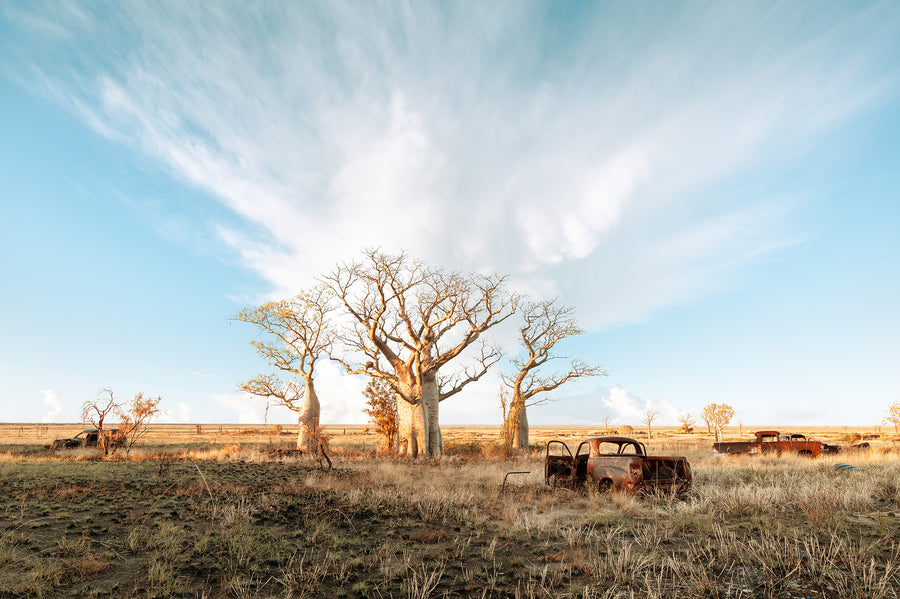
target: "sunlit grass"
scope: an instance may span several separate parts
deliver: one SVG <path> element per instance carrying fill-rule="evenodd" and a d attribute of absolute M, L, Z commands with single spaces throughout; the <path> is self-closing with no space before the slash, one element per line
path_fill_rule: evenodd
<path fill-rule="evenodd" d="M 290 431 L 273 440 L 254 432 L 195 443 L 163 443 L 153 439 L 130 455 L 99 460 L 93 451 L 5 453 L 0 460 L 0 587 L 13 596 L 211 596 L 260 597 L 316 596 L 721 597 L 802 596 L 831 597 L 898 597 L 900 557 L 900 457 L 891 439 L 880 439 L 872 451 L 810 460 L 793 456 L 715 457 L 705 436 L 660 436 L 648 444 L 652 453 L 687 455 L 692 465 L 696 484 L 685 501 L 664 495 L 646 497 L 548 488 L 543 484 L 543 441 L 566 433 L 572 445 L 595 431 L 535 431 L 535 449 L 522 458 L 507 459 L 487 448 L 497 438 L 486 429 L 448 431 L 448 455 L 436 461 L 413 461 L 374 457 L 378 439 L 360 429 L 331 432 L 336 469 L 326 472 L 314 456 L 275 458 L 272 449 L 292 446 Z M 838 462 L 856 465 L 856 470 L 835 470 Z"/>

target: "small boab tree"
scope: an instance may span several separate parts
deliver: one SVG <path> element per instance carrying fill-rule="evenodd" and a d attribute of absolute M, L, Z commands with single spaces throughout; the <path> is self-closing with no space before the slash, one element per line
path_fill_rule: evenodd
<path fill-rule="evenodd" d="M 298 414 L 298 429 L 297 448 L 312 453 L 318 450 L 320 406 L 314 383 L 316 361 L 331 350 L 334 337 L 329 320 L 332 307 L 330 290 L 323 286 L 317 286 L 290 299 L 266 303 L 256 308 L 245 308 L 231 318 L 256 325 L 266 337 L 252 341 L 251 345 L 273 367 L 302 380 L 302 385 L 295 379 L 283 381 L 275 374 L 261 374 L 241 384 L 240 388 L 248 393 L 266 398 L 270 405 L 282 405 Z"/>
<path fill-rule="evenodd" d="M 648 406 L 642 415 L 641 422 L 647 426 L 648 432 L 648 440 L 652 438 L 652 429 L 651 427 L 653 420 L 654 422 L 659 413 L 659 410 L 654 410 L 652 407 Z"/>
<path fill-rule="evenodd" d="M 368 415 L 376 432 L 382 436 L 381 453 L 392 453 L 396 444 L 398 429 L 397 396 L 389 384 L 382 379 L 371 378 L 364 391 L 367 407 L 362 410 Z"/>
<path fill-rule="evenodd" d="M 885 418 L 886 422 L 893 424 L 895 431 L 895 435 L 900 429 L 900 402 L 895 402 L 888 406 L 887 414 Z"/>
<path fill-rule="evenodd" d="M 461 391 L 466 385 L 479 379 L 500 357 L 500 351 L 478 340 L 484 333 L 514 313 L 518 299 L 504 290 L 505 277 L 467 275 L 430 266 L 403 253 L 390 254 L 375 250 L 365 250 L 363 260 L 339 265 L 322 279 L 338 299 L 353 324 L 339 334 L 347 354 L 334 357 L 342 363 L 348 373 L 365 375 L 385 381 L 398 396 L 398 435 L 400 452 L 415 457 L 421 452 L 426 457 L 439 456 L 444 452 L 439 420 L 439 403 Z M 440 371 L 472 345 L 482 348 L 474 366 L 447 377 Z"/>
<path fill-rule="evenodd" d="M 573 318 L 573 308 L 555 305 L 556 299 L 534 302 L 526 302 L 521 309 L 523 322 L 519 329 L 521 346 L 524 352 L 511 360 L 514 371 L 501 374 L 502 381 L 509 390 L 509 410 L 505 410 L 506 400 L 501 399 L 504 410 L 503 440 L 512 450 L 527 450 L 529 441 L 529 428 L 526 408 L 553 400 L 546 394 L 574 379 L 587 376 L 604 376 L 608 373 L 600 366 L 591 366 L 579 360 L 571 360 L 566 370 L 544 373 L 540 370 L 552 361 L 566 359 L 552 354 L 559 342 L 584 332 Z"/>
<path fill-rule="evenodd" d="M 707 428 L 707 434 L 712 434 L 712 427 L 714 423 L 715 419 L 715 411 L 717 407 L 717 404 L 709 404 L 703 407 L 700 418 L 706 424 Z"/>
<path fill-rule="evenodd" d="M 703 407 L 702 418 L 707 425 L 709 433 L 710 426 L 714 429 L 716 440 L 720 440 L 723 434 L 723 428 L 729 424 L 735 415 L 735 411 L 733 407 L 727 404 L 721 404 L 712 403 Z"/>
<path fill-rule="evenodd" d="M 735 411 L 733 407 L 727 404 L 719 404 L 716 410 L 715 422 L 717 433 L 721 439 L 723 436 L 723 431 L 724 427 L 728 426 L 735 415 Z"/>

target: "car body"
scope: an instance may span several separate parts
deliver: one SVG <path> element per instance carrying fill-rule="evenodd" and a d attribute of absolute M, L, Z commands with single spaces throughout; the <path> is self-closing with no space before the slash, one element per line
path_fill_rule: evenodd
<path fill-rule="evenodd" d="M 72 438 L 58 439 L 54 440 L 49 449 L 51 450 L 84 447 L 97 447 L 100 437 L 98 429 L 93 428 L 83 430 Z M 124 444 L 125 440 L 124 435 L 116 428 L 103 429 L 103 436 L 107 438 L 110 446 L 119 446 Z"/>
<path fill-rule="evenodd" d="M 777 454 L 790 453 L 810 457 L 817 457 L 823 454 L 836 453 L 841 452 L 841 447 L 807 439 L 805 435 L 797 433 L 783 433 L 773 430 L 756 431 L 754 440 L 748 441 L 718 442 L 713 445 L 714 451 L 724 454 Z"/>
<path fill-rule="evenodd" d="M 690 490 L 692 482 L 692 473 L 687 459 L 683 457 L 648 456 L 644 444 L 629 437 L 607 436 L 589 438 L 582 441 L 573 455 L 567 444 L 559 440 L 548 441 L 545 458 L 545 483 L 552 487 L 560 486 L 575 487 L 590 485 L 601 491 L 616 490 L 628 492 L 645 492 L 658 490 L 682 494 Z"/>

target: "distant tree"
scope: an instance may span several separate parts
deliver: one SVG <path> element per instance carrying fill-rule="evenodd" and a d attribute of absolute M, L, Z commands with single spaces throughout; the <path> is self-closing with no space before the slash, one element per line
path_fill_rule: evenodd
<path fill-rule="evenodd" d="M 729 425 L 735 414 L 735 411 L 733 407 L 727 404 L 719 404 L 716 409 L 715 418 L 715 423 L 720 435 L 722 434 L 722 429 Z"/>
<path fill-rule="evenodd" d="M 611 417 L 607 415 L 607 416 L 604 417 L 603 422 L 604 430 L 604 434 L 609 434 L 610 427 L 609 426 L 611 418 Z"/>
<path fill-rule="evenodd" d="M 560 342 L 583 332 L 573 317 L 573 308 L 554 305 L 556 299 L 525 303 L 522 308 L 523 322 L 519 330 L 521 345 L 526 355 L 513 358 L 512 365 L 515 369 L 511 374 L 502 374 L 502 379 L 509 389 L 511 397 L 504 424 L 504 437 L 513 450 L 523 450 L 528 448 L 529 429 L 526 411 L 528 407 L 538 405 L 552 400 L 546 394 L 577 378 L 588 376 L 603 376 L 608 373 L 600 366 L 591 366 L 579 360 L 572 360 L 565 370 L 543 374 L 539 371 L 551 361 L 565 358 L 553 355 L 555 346 Z"/>
<path fill-rule="evenodd" d="M 656 417 L 659 413 L 659 411 L 655 410 L 648 406 L 644 412 L 642 417 L 641 422 L 647 425 L 648 429 L 648 439 L 652 439 L 652 433 L 651 426 Z"/>
<path fill-rule="evenodd" d="M 679 431 L 688 434 L 692 432 L 696 421 L 694 416 L 690 412 L 686 412 L 678 415 L 678 420 L 681 425 Z"/>
<path fill-rule="evenodd" d="M 715 415 L 717 407 L 717 404 L 709 404 L 704 406 L 700 416 L 706 425 L 708 434 L 712 434 L 712 428 L 715 422 Z"/>
<path fill-rule="evenodd" d="M 723 428 L 729 424 L 735 414 L 734 408 L 727 404 L 720 404 L 712 403 L 704 406 L 701 417 L 706 424 L 709 434 L 713 428 L 716 434 L 716 439 L 720 436 Z"/>
<path fill-rule="evenodd" d="M 894 402 L 888 407 L 887 414 L 885 420 L 890 423 L 895 427 L 895 435 L 900 429 L 900 402 Z"/>
<path fill-rule="evenodd" d="M 510 433 L 507 426 L 510 402 L 510 396 L 509 389 L 503 385 L 501 385 L 499 391 L 499 401 L 501 409 L 502 420 L 503 424 L 500 430 L 500 438 L 504 447 L 510 447 L 511 445 Z"/>
<path fill-rule="evenodd" d="M 105 432 L 104 425 L 107 417 L 114 415 L 119 407 L 115 399 L 114 393 L 111 388 L 107 387 L 100 390 L 96 400 L 83 402 L 81 416 L 82 422 L 91 424 L 97 431 L 98 454 L 108 455 L 110 447 L 110 442 L 109 435 Z"/>
<path fill-rule="evenodd" d="M 382 451 L 389 452 L 394 450 L 397 442 L 398 426 L 397 399 L 396 394 L 388 383 L 382 380 L 372 378 L 365 389 L 364 394 L 367 399 L 366 403 L 367 407 L 362 410 L 369 416 L 371 422 L 374 426 L 375 431 L 383 436 Z"/>
<path fill-rule="evenodd" d="M 149 396 L 145 398 L 143 393 L 137 393 L 129 405 L 117 405 L 115 409 L 120 420 L 119 431 L 128 456 L 134 444 L 148 432 L 150 420 L 164 412 L 158 407 L 162 400 L 161 396 L 153 397 Z"/>
<path fill-rule="evenodd" d="M 315 367 L 319 358 L 328 354 L 335 339 L 328 319 L 332 308 L 330 290 L 323 286 L 317 286 L 290 299 L 267 303 L 255 308 L 246 308 L 234 315 L 232 319 L 256 325 L 267 336 L 266 340 L 255 340 L 250 343 L 262 357 L 266 358 L 270 365 L 281 371 L 302 379 L 302 386 L 295 380 L 283 381 L 273 374 L 262 374 L 241 384 L 241 389 L 251 394 L 266 398 L 270 405 L 282 405 L 298 414 L 298 431 L 297 448 L 316 453 L 318 448 L 320 404 L 314 385 Z"/>

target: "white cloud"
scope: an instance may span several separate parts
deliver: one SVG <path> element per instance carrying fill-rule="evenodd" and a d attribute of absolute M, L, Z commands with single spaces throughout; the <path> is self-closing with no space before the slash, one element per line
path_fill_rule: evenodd
<path fill-rule="evenodd" d="M 192 407 L 184 402 L 179 402 L 178 407 L 178 420 L 181 422 L 191 422 L 193 413 Z"/>
<path fill-rule="evenodd" d="M 57 422 L 63 413 L 63 407 L 60 395 L 55 389 L 42 390 L 43 402 L 48 405 L 50 409 L 42 418 L 42 422 L 47 423 Z"/>
<path fill-rule="evenodd" d="M 213 394 L 209 397 L 220 409 L 221 417 L 216 421 L 225 422 L 236 422 L 242 424 L 258 424 L 264 422 L 265 403 L 263 399 L 245 393 L 240 394 Z"/>
<path fill-rule="evenodd" d="M 665 400 L 650 401 L 634 395 L 622 387 L 614 386 L 603 400 L 603 405 L 613 413 L 613 422 L 617 424 L 630 424 L 636 427 L 642 421 L 648 408 L 659 412 L 655 419 L 655 424 L 668 425 L 676 423 L 680 411 L 674 406 Z"/>
<path fill-rule="evenodd" d="M 363 394 L 367 381 L 364 377 L 348 377 L 343 375 L 341 369 L 334 363 L 323 361 L 317 364 L 316 390 L 321 404 L 320 423 L 325 424 L 361 424 L 367 422 L 367 417 L 362 411 L 365 405 L 365 399 Z"/>
<path fill-rule="evenodd" d="M 559 290 L 567 304 L 596 306 L 590 327 L 641 319 L 653 311 L 705 291 L 720 277 L 797 237 L 783 227 L 793 198 L 767 204 L 751 193 L 709 193 L 710 189 L 765 162 L 807 147 L 819 133 L 873 100 L 884 85 L 876 75 L 895 28 L 881 6 L 849 14 L 808 13 L 792 5 L 778 7 L 765 21 L 751 9 L 688 7 L 624 37 L 616 14 L 598 6 L 579 17 L 590 24 L 561 43 L 527 4 L 449 12 L 429 4 L 388 8 L 331 4 L 280 6 L 277 27 L 262 27 L 257 13 L 238 6 L 178 4 L 176 18 L 149 5 L 67 22 L 40 13 L 41 29 L 67 28 L 65 45 L 49 46 L 26 63 L 47 91 L 98 131 L 159 161 L 178 177 L 212 194 L 242 220 L 211 225 L 223 241 L 284 295 L 310 283 L 311 277 L 366 246 L 407 250 L 432 262 L 479 271 L 486 268 L 519 274 L 523 285 Z M 95 40 L 122 41 L 113 53 Z M 18 10 L 12 17 L 28 28 L 28 15 Z M 69 60 L 88 66 L 87 72 L 67 68 Z M 850 43 L 863 30 L 868 44 Z"/>

